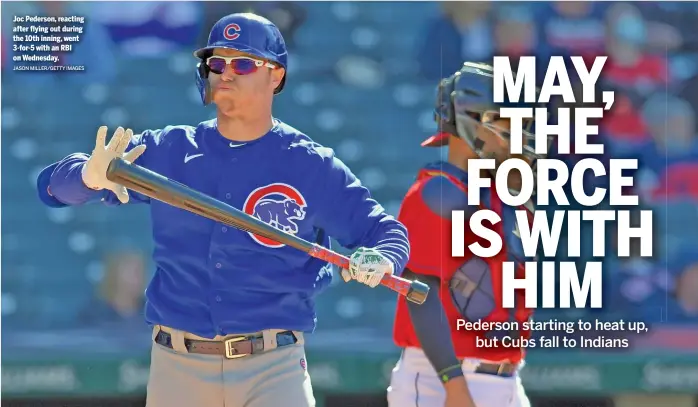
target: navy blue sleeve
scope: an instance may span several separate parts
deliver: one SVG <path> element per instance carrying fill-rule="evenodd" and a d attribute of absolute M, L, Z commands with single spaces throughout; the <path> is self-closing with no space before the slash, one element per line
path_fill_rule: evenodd
<path fill-rule="evenodd" d="M 407 301 L 409 313 L 418 339 L 422 349 L 437 373 L 443 372 L 449 368 L 460 365 L 451 339 L 451 331 L 448 320 L 438 295 L 429 295 L 423 304 L 419 305 Z M 419 280 L 429 285 L 431 293 L 438 293 L 440 286 L 440 281 L 437 277 L 419 275 Z M 459 368 L 455 373 L 462 372 Z"/>
<path fill-rule="evenodd" d="M 56 208 L 79 205 L 101 201 L 107 205 L 121 205 L 121 203 L 113 192 L 106 190 L 95 191 L 86 187 L 82 180 L 82 169 L 89 158 L 89 154 L 79 153 L 74 153 L 55 163 L 48 166 L 41 171 L 37 179 L 37 190 L 40 200 L 47 206 Z M 138 135 L 134 135 L 127 150 L 128 151 L 138 145 L 143 144 L 147 146 L 146 151 L 136 160 L 136 164 L 148 168 L 150 157 L 154 154 L 151 150 L 155 147 L 149 141 L 154 133 L 149 130 Z M 129 203 L 149 202 L 149 198 L 129 190 Z"/>
<path fill-rule="evenodd" d="M 321 205 L 318 209 L 317 216 L 317 226 L 323 229 L 343 246 L 351 250 L 361 247 L 374 248 L 392 261 L 395 267 L 395 275 L 401 275 L 409 256 L 409 243 L 405 226 L 390 215 L 386 213 L 383 207 L 371 197 L 370 193 L 344 163 L 333 155 L 330 149 L 321 148 L 319 153 L 323 156 L 322 181 L 318 184 Z"/>

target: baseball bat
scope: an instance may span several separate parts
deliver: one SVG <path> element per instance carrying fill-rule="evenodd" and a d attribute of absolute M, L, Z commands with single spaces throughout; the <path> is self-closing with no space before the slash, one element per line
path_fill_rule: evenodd
<path fill-rule="evenodd" d="M 303 251 L 313 257 L 333 264 L 343 269 L 348 269 L 350 261 L 347 257 L 321 246 L 280 230 L 250 215 L 214 198 L 193 189 L 179 182 L 147 169 L 119 158 L 115 158 L 109 164 L 106 176 L 109 180 L 141 194 L 179 208 L 228 225 L 244 231 L 258 235 Z M 385 275 L 381 281 L 382 285 L 387 287 L 414 303 L 421 304 L 426 300 L 429 290 L 429 286 L 419 281 L 412 281 L 393 275 Z"/>

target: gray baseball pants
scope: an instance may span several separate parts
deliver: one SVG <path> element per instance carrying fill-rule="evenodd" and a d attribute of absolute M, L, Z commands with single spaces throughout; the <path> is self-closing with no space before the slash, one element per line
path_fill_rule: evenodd
<path fill-rule="evenodd" d="M 153 342 L 147 396 L 146 407 L 276 407 L 284 405 L 298 407 L 315 407 L 315 402 L 305 356 L 303 332 L 294 332 L 298 340 L 295 344 L 276 348 L 273 339 L 280 330 L 263 331 L 266 352 L 229 360 L 224 356 L 188 353 L 183 339 L 224 341 L 227 337 L 220 336 L 212 339 L 201 338 L 195 335 L 161 326 L 156 326 L 153 330 L 153 341 L 160 328 L 171 335 L 173 348 L 168 348 Z"/>

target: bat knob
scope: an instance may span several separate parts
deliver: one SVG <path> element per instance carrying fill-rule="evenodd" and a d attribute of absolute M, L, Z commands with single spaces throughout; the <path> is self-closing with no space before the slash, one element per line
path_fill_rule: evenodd
<path fill-rule="evenodd" d="M 430 287 L 426 284 L 416 280 L 411 282 L 409 290 L 405 298 L 409 301 L 420 305 L 424 303 L 430 291 Z"/>

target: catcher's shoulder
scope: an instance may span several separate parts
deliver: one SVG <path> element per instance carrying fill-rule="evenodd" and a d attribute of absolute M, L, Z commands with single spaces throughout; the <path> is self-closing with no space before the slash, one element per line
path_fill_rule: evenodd
<path fill-rule="evenodd" d="M 457 185 L 449 178 L 438 172 L 435 172 L 423 178 L 415 183 L 408 193 L 406 200 L 421 200 L 430 211 L 444 218 L 449 219 L 451 218 L 453 210 L 464 210 L 468 208 L 468 201 L 467 192 L 462 185 Z"/>

